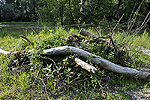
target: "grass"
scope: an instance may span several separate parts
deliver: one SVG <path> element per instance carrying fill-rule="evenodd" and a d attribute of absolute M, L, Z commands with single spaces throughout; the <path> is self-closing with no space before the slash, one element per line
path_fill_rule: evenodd
<path fill-rule="evenodd" d="M 1 22 L 0 25 L 3 24 L 7 26 L 3 27 L 0 27 L 0 31 L 1 29 L 0 33 L 0 37 L 3 37 L 9 35 L 13 37 L 13 36 L 18 37 L 16 36 L 20 37 L 18 36 L 20 35 L 16 35 L 19 34 L 21 35 L 22 33 L 23 35 L 26 34 L 30 33 L 34 31 L 38 32 L 37 33 L 43 29 L 44 29 L 42 25 L 41 27 L 38 23 L 34 22 L 33 23 L 31 22 Z"/>
<path fill-rule="evenodd" d="M 90 99 L 105 99 L 109 100 L 113 99 L 128 100 L 132 97 L 129 95 L 124 92 L 128 90 L 133 90 L 138 88 L 142 86 L 144 88 L 149 86 L 149 80 L 137 79 L 133 77 L 128 78 L 126 76 L 111 72 L 101 68 L 89 61 L 87 62 L 95 66 L 99 70 L 97 74 L 92 74 L 82 69 L 71 60 L 75 57 L 79 57 L 76 55 L 68 55 L 44 57 L 39 56 L 39 52 L 40 52 L 44 49 L 67 45 L 74 45 L 63 40 L 65 38 L 71 35 L 71 33 L 76 33 L 76 31 L 78 36 L 79 30 L 74 28 L 67 30 L 61 27 L 53 29 L 46 28 L 41 31 L 37 33 L 33 32 L 30 34 L 26 34 L 26 37 L 33 43 L 31 44 L 15 35 L 11 34 L 6 36 L 7 32 L 0 35 L 0 48 L 3 48 L 4 50 L 14 52 L 26 50 L 32 50 L 38 53 L 27 53 L 20 55 L 16 60 L 14 55 L 0 55 L 0 99 L 47 99 L 51 100 L 60 98 L 61 100 L 74 99 L 85 99 L 83 100 Z M 127 61 L 125 62 L 119 62 L 114 58 L 113 53 L 115 52 L 111 52 L 107 55 L 100 49 L 102 45 L 93 43 L 83 43 L 83 47 L 79 47 L 81 48 L 111 61 L 115 63 L 129 67 L 135 68 L 139 68 L 143 67 L 147 68 L 150 64 L 150 57 L 139 51 L 140 47 L 142 46 L 143 48 L 150 49 L 149 44 L 150 46 L 150 38 L 146 30 L 144 33 L 133 38 L 132 42 L 128 42 L 129 49 L 130 49 L 129 53 L 118 60 Z M 114 33 L 114 38 L 116 38 L 116 45 L 118 46 L 123 33 Z M 19 72 L 17 71 L 11 71 L 14 66 L 18 68 L 23 68 L 23 66 L 30 66 L 30 68 Z M 89 28 L 87 30 L 98 35 L 96 31 Z M 43 87 L 37 83 L 39 82 L 44 83 L 46 87 Z M 26 60 L 30 60 L 30 64 L 25 64 Z M 118 91 L 119 92 L 114 94 L 114 91 Z M 128 35 L 126 38 L 130 37 L 132 35 Z M 32 79 L 36 77 L 36 81 Z M 54 61 L 57 65 L 55 67 Z M 115 87 L 120 87 L 119 89 Z M 140 52 L 135 53 L 136 51 Z M 86 60 L 80 57 L 79 58 Z M 130 57 L 130 60 L 127 58 Z M 45 89 L 48 88 L 48 90 Z"/>
<path fill-rule="evenodd" d="M 0 26 L 1 24 L 5 24 L 8 25 L 6 24 L 10 25 L 21 24 L 34 24 L 32 23 L 37 24 L 39 23 L 36 22 L 0 22 Z"/>

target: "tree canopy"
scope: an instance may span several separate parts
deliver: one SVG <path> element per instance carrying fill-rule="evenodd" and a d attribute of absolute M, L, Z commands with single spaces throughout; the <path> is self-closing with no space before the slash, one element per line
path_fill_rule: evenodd
<path fill-rule="evenodd" d="M 124 16 L 122 20 L 122 22 L 127 22 L 131 14 L 136 13 L 138 13 L 136 11 L 143 0 L 1 0 L 0 3 L 0 21 L 36 21 L 47 22 L 51 25 L 67 25 L 83 23 L 89 24 L 92 23 L 95 25 L 99 25 L 103 20 L 105 15 L 108 21 L 113 21 L 118 20 L 124 13 Z M 137 16 L 140 21 L 144 20 L 144 19 L 149 11 L 150 6 L 150 2 L 148 0 L 144 0 Z"/>

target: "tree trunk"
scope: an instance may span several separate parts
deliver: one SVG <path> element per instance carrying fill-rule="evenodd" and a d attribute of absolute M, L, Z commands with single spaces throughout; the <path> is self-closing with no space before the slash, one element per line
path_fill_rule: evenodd
<path fill-rule="evenodd" d="M 81 2 L 79 3 L 81 6 L 80 10 L 81 14 L 81 16 L 78 21 L 78 23 L 81 23 L 82 21 L 83 13 L 82 15 L 84 8 L 83 10 L 83 6 L 85 6 L 85 4 L 86 0 L 81 0 Z"/>
<path fill-rule="evenodd" d="M 61 26 L 63 26 L 63 16 L 64 6 L 63 8 L 64 4 L 63 6 L 63 0 L 60 8 L 60 15 L 61 19 L 60 17 L 61 21 Z"/>
<path fill-rule="evenodd" d="M 74 20 L 71 8 L 71 0 L 69 0 L 69 12 L 71 21 L 70 24 L 74 24 L 75 23 Z"/>
<path fill-rule="evenodd" d="M 117 13 L 118 12 L 121 5 L 122 4 L 122 0 L 118 0 L 119 2 L 116 10 L 113 17 L 115 20 L 115 17 Z"/>

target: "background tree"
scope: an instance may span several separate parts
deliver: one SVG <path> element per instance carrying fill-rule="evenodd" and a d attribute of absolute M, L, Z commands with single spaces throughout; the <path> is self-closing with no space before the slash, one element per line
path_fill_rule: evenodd
<path fill-rule="evenodd" d="M 0 21 L 2 21 L 2 16 L 1 18 L 2 14 L 2 9 L 4 4 L 2 4 L 4 3 L 0 1 Z"/>
<path fill-rule="evenodd" d="M 39 0 L 35 1 L 37 0 L 2 0 L 4 1 L 0 1 L 5 5 L 1 8 L 3 9 L 0 9 L 2 13 L 1 12 L 1 16 L 3 20 L 0 21 L 37 21 L 37 15 L 35 11 L 35 10 L 37 6 L 37 1 Z M 6 14 L 4 13 L 6 10 Z M 10 16 L 7 15 L 11 14 L 10 15 Z M 8 12 L 11 11 L 13 12 Z"/>
<path fill-rule="evenodd" d="M 37 2 L 34 0 L 19 0 L 16 2 L 16 6 L 19 5 L 19 9 L 22 13 L 21 18 L 22 21 L 36 21 L 36 17 L 35 19 L 36 16 L 35 9 L 37 5 Z"/>
<path fill-rule="evenodd" d="M 5 4 L 2 8 L 1 16 L 3 21 L 13 21 L 21 15 L 20 11 L 16 9 L 13 8 L 15 7 L 11 4 Z"/>
<path fill-rule="evenodd" d="M 63 24 L 67 25 L 74 24 L 76 19 L 76 22 L 79 16 L 79 7 L 78 5 L 80 1 L 78 0 L 56 0 L 58 1 L 50 0 L 39 0 L 38 4 L 39 4 L 38 8 L 37 9 L 37 13 L 38 13 L 40 18 L 42 21 L 43 22 L 50 22 L 52 26 L 53 25 L 65 25 Z"/>
<path fill-rule="evenodd" d="M 101 25 L 106 21 L 102 21 L 104 20 L 104 15 L 105 15 L 108 21 L 115 23 L 122 15 L 124 12 L 124 16 L 120 23 L 124 23 L 128 21 L 130 15 L 136 13 L 136 9 L 137 9 L 142 0 L 1 0 L 0 3 L 1 1 L 0 8 L 1 6 L 0 13 L 0 21 L 38 21 L 40 20 L 41 22 L 48 23 L 53 26 L 54 25 L 68 25 L 80 23 L 84 23 L 88 24 L 92 23 L 95 25 Z M 150 2 L 148 0 L 144 0 L 144 1 L 141 7 L 137 16 L 137 20 L 136 24 L 138 26 L 142 22 L 149 11 L 150 6 Z M 4 12 L 4 11 L 6 11 L 6 16 Z M 7 5 L 9 4 L 10 6 Z M 11 12 L 8 11 L 13 11 Z"/>
<path fill-rule="evenodd" d="M 5 0 L 5 3 L 9 4 L 13 4 L 14 5 L 15 0 Z"/>

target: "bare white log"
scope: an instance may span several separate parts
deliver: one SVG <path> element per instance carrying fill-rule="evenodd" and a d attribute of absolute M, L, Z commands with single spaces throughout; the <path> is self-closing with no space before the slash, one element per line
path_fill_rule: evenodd
<path fill-rule="evenodd" d="M 1 49 L 0 50 L 0 54 L 10 54 L 10 52 L 9 51 L 5 51 Z"/>
<path fill-rule="evenodd" d="M 74 59 L 76 63 L 82 67 L 84 69 L 90 72 L 95 73 L 97 70 L 94 66 L 90 65 L 87 63 L 78 58 L 76 58 Z"/>
<path fill-rule="evenodd" d="M 150 73 L 146 72 L 139 71 L 135 69 L 130 68 L 121 66 L 113 63 L 105 59 L 100 57 L 100 56 L 95 55 L 81 49 L 70 46 L 61 46 L 63 47 L 59 47 L 48 49 L 42 50 L 44 51 L 40 54 L 43 55 L 50 55 L 65 54 L 78 54 L 80 56 L 85 57 L 83 58 L 88 59 L 94 62 L 100 66 L 108 70 L 118 73 L 124 74 L 128 76 L 135 76 L 139 78 L 146 78 L 150 76 Z"/>
<path fill-rule="evenodd" d="M 141 71 L 139 71 L 135 69 L 130 68 L 121 66 L 113 63 L 105 59 L 100 57 L 100 56 L 95 55 L 81 49 L 70 46 L 61 46 L 63 47 L 59 47 L 48 49 L 43 50 L 41 54 L 39 55 L 51 55 L 66 54 L 78 54 L 80 56 L 85 57 L 83 58 L 88 59 L 94 62 L 100 66 L 108 70 L 118 73 L 124 74 L 128 76 L 134 76 L 140 78 L 148 78 L 150 75 L 150 73 Z M 11 54 L 11 52 L 2 50 L 1 48 L 0 50 L 0 54 Z M 94 67 L 93 69 L 96 71 L 96 70 Z M 84 66 L 84 64 L 81 65 Z"/>
<path fill-rule="evenodd" d="M 109 42 L 104 39 L 100 38 L 97 36 L 82 28 L 81 27 L 80 33 L 81 35 L 86 36 L 92 36 L 92 37 L 96 42 L 100 42 L 101 41 L 109 43 Z"/>

